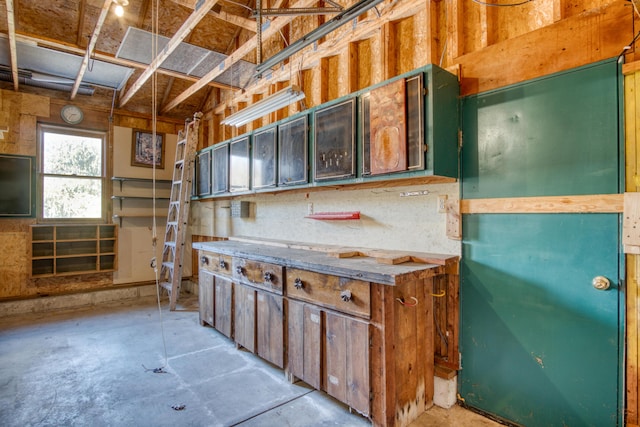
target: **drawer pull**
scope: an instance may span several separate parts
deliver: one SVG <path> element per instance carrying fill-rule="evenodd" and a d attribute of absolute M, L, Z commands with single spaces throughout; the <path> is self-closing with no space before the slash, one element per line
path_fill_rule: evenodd
<path fill-rule="evenodd" d="M 236 269 L 236 273 L 243 276 L 244 274 L 244 268 L 241 266 L 237 266 Z"/>
<path fill-rule="evenodd" d="M 304 285 L 302 280 L 300 278 L 296 278 L 294 281 L 294 287 L 299 290 L 303 288 Z"/>
<path fill-rule="evenodd" d="M 209 259 L 205 256 L 201 256 L 200 260 L 203 265 L 208 265 L 209 263 Z"/>
<path fill-rule="evenodd" d="M 274 275 L 270 272 L 265 272 L 263 276 L 264 280 L 267 282 L 272 282 L 274 278 Z"/>
<path fill-rule="evenodd" d="M 341 292 L 340 296 L 343 301 L 347 302 L 351 301 L 352 297 L 351 291 L 350 290 L 346 290 Z"/>
<path fill-rule="evenodd" d="M 219 262 L 219 267 L 222 269 L 227 269 L 227 264 L 224 259 L 220 259 Z"/>

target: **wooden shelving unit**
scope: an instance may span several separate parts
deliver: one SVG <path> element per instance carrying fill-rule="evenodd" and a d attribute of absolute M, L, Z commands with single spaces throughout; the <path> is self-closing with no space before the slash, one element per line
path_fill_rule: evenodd
<path fill-rule="evenodd" d="M 119 186 L 114 185 L 114 195 L 110 198 L 115 202 L 120 202 L 116 205 L 114 202 L 114 208 L 113 221 L 118 223 L 121 228 L 123 219 L 130 218 L 152 218 L 151 209 L 153 199 L 152 192 L 152 186 L 153 180 L 144 178 L 112 177 L 112 181 L 119 184 Z M 156 180 L 156 189 L 163 196 L 156 196 L 155 200 L 163 203 L 159 208 L 155 218 L 167 218 L 166 207 L 164 203 L 168 202 L 169 197 L 164 195 L 169 189 L 172 180 Z M 127 189 L 127 184 L 130 184 Z"/>
<path fill-rule="evenodd" d="M 31 225 L 30 261 L 30 276 L 33 278 L 84 274 L 102 272 L 114 272 L 117 268 L 117 227 L 112 224 L 81 225 Z"/>

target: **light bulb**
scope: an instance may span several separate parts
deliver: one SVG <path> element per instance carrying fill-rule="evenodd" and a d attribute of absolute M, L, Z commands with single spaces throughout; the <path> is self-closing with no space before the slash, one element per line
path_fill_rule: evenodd
<path fill-rule="evenodd" d="M 124 7 L 119 4 L 117 4 L 115 8 L 114 13 L 117 15 L 115 16 L 122 17 L 124 14 Z"/>

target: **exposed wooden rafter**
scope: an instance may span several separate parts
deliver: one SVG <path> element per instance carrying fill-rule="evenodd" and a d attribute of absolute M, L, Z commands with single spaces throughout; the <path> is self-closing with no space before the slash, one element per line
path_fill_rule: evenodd
<path fill-rule="evenodd" d="M 85 46 L 86 40 L 84 40 L 84 36 L 83 32 L 85 20 L 86 0 L 80 0 L 78 10 L 77 34 L 76 39 L 76 44 L 79 46 Z"/>
<path fill-rule="evenodd" d="M 140 76 L 136 82 L 131 86 L 120 100 L 119 105 L 121 107 L 126 104 L 170 55 L 191 32 L 195 27 L 219 0 L 206 0 L 200 7 L 191 14 L 176 33 L 169 41 L 165 47 L 154 59 L 151 63 Z"/>
<path fill-rule="evenodd" d="M 15 91 L 19 91 L 18 74 L 17 56 L 16 41 L 15 26 L 14 5 L 13 0 L 6 0 L 7 20 L 8 33 L 10 49 L 11 67 L 12 77 Z"/>
<path fill-rule="evenodd" d="M 208 84 L 212 80 L 231 68 L 231 66 L 253 51 L 257 46 L 258 39 L 257 35 L 246 42 L 224 60 L 221 66 L 215 68 L 205 75 L 200 80 L 183 92 L 170 102 L 162 109 L 162 113 L 166 113 L 180 104 Z M 271 21 L 269 27 L 262 33 L 262 38 L 265 39 L 275 34 L 290 23 L 291 17 L 277 17 Z M 294 5 L 298 7 L 306 7 L 315 4 L 316 0 L 300 0 Z"/>
<path fill-rule="evenodd" d="M 73 100 L 77 94 L 79 88 L 85 73 L 94 48 L 112 2 L 112 0 L 105 0 L 103 5 L 97 22 L 92 35 L 82 62 L 75 81 L 71 91 L 70 98 Z"/>
<path fill-rule="evenodd" d="M 208 12 L 209 15 L 234 25 L 245 29 L 252 32 L 256 32 L 256 24 L 255 20 L 221 11 L 212 10 Z M 196 1 L 192 0 L 173 0 L 174 2 L 190 9 L 194 9 Z"/>

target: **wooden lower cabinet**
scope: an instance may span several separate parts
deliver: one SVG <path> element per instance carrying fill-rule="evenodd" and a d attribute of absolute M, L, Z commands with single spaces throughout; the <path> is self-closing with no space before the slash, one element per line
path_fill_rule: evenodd
<path fill-rule="evenodd" d="M 432 405 L 434 373 L 434 279 L 448 274 L 443 266 L 428 264 L 413 271 L 411 266 L 375 265 L 366 267 L 386 272 L 383 278 L 395 284 L 385 284 L 356 279 L 365 275 L 366 270 L 359 270 L 347 277 L 343 270 L 331 270 L 335 263 L 358 264 L 358 260 L 334 261 L 327 256 L 325 272 L 276 265 L 277 260 L 287 259 L 288 251 L 269 248 L 268 253 L 278 251 L 280 258 L 262 255 L 256 262 L 242 261 L 232 250 L 225 256 L 232 256 L 230 273 L 228 260 L 215 252 L 205 253 L 200 265 L 201 305 L 200 311 L 201 323 L 210 323 L 212 317 L 215 328 L 242 346 L 284 370 L 290 380 L 300 379 L 317 389 L 322 390 L 370 419 L 374 426 L 407 426 Z M 301 258 L 300 264 L 309 262 L 297 250 L 290 254 Z M 222 248 L 236 243 L 216 242 Z M 212 268 L 218 268 L 214 275 L 210 272 Z"/>
<path fill-rule="evenodd" d="M 234 339 L 236 343 L 251 352 L 255 352 L 256 348 L 256 289 L 235 283 L 234 284 Z"/>
<path fill-rule="evenodd" d="M 329 312 L 325 312 L 326 325 L 325 330 L 325 391 L 332 396 L 364 415 L 370 415 L 369 355 L 369 323 L 357 319 Z"/>
<path fill-rule="evenodd" d="M 323 390 L 362 414 L 368 416 L 370 412 L 369 388 L 369 324 L 365 321 L 326 310 L 316 306 L 289 299 L 287 319 L 288 341 L 288 352 L 287 375 L 301 379 L 317 389 Z"/>
<path fill-rule="evenodd" d="M 292 381 L 294 376 L 301 379 L 316 389 L 322 389 L 321 367 L 323 346 L 323 325 L 321 308 L 289 299 L 287 303 L 287 374 Z"/>
<path fill-rule="evenodd" d="M 200 270 L 199 273 L 198 292 L 199 300 L 199 320 L 201 325 L 207 325 L 214 326 L 214 275 L 204 270 Z"/>
<path fill-rule="evenodd" d="M 282 296 L 274 294 L 245 285 L 234 283 L 234 338 L 237 344 L 254 353 L 266 360 L 281 368 L 284 366 L 284 329 L 283 300 Z"/>
<path fill-rule="evenodd" d="M 256 290 L 257 298 L 257 354 L 280 368 L 284 368 L 284 321 L 283 300 L 282 296 L 259 290 Z"/>
<path fill-rule="evenodd" d="M 214 282 L 214 325 L 216 329 L 227 337 L 232 338 L 233 324 L 233 288 L 231 280 L 216 276 Z"/>

